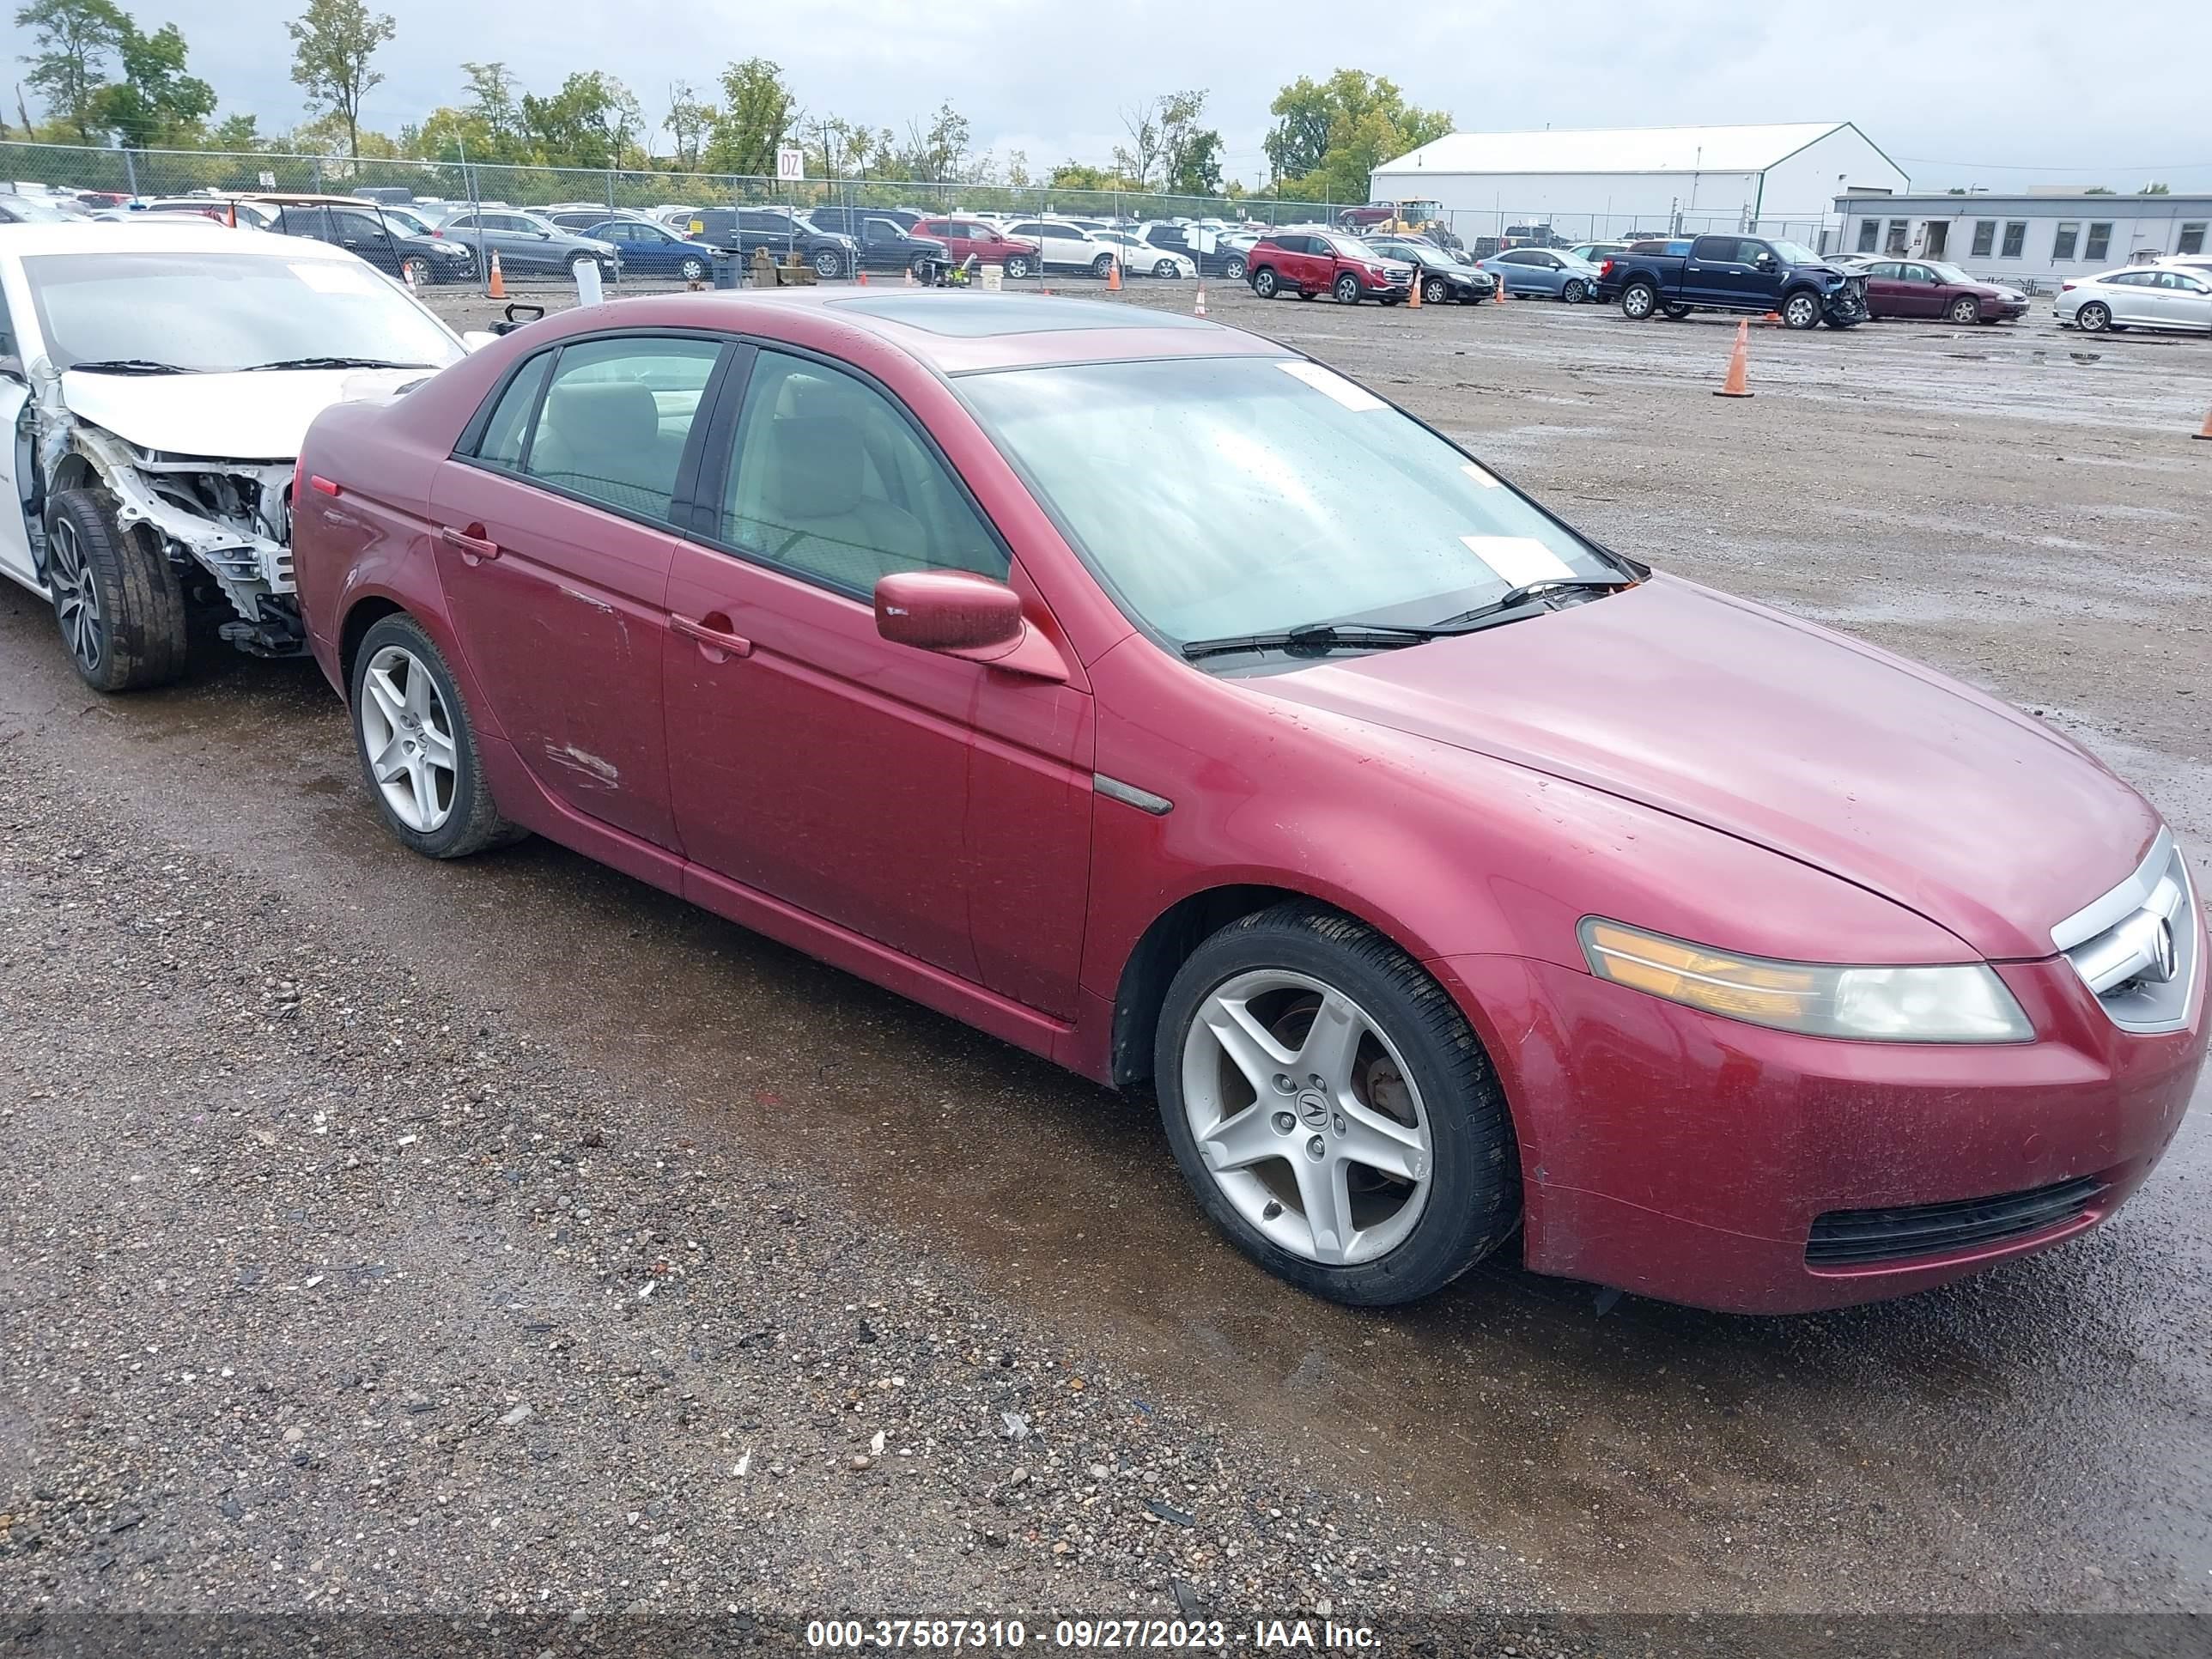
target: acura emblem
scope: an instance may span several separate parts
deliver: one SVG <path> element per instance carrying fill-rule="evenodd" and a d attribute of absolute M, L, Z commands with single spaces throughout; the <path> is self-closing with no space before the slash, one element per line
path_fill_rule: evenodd
<path fill-rule="evenodd" d="M 2152 939 L 2152 960 L 2142 974 L 2143 978 L 2162 983 L 2172 981 L 2178 970 L 2178 955 L 2173 928 L 2170 919 L 2160 918 Z"/>

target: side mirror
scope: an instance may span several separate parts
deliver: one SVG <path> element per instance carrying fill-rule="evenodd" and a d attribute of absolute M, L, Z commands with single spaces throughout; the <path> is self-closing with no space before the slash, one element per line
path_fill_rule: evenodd
<path fill-rule="evenodd" d="M 874 590 L 875 617 L 879 636 L 894 643 L 981 663 L 1036 678 L 1065 683 L 1068 674 L 1057 650 L 1024 621 L 1021 596 L 1004 583 L 967 572 L 932 570 L 899 573 L 880 578 Z"/>
<path fill-rule="evenodd" d="M 1776 257 L 1771 252 L 1763 252 L 1756 257 L 1755 264 L 1763 268 L 1773 266 L 1777 263 Z"/>

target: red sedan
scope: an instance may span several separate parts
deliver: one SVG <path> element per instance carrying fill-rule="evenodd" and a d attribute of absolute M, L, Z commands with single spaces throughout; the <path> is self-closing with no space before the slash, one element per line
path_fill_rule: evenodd
<path fill-rule="evenodd" d="M 1959 325 L 2017 320 L 2028 311 L 2028 300 L 2022 291 L 1976 280 L 1961 268 L 1942 261 L 1886 258 L 1859 261 L 1856 267 L 1867 278 L 1868 311 L 1875 319 L 1942 319 Z"/>
<path fill-rule="evenodd" d="M 308 434 L 295 497 L 296 578 L 316 656 L 349 702 L 368 787 L 392 834 L 428 856 L 456 858 L 534 830 L 1103 1083 L 1153 1089 L 1175 1155 L 1212 1219 L 1259 1262 L 1320 1294 L 1367 1304 L 1422 1297 L 1512 1240 L 1530 1267 L 1723 1310 L 1802 1310 L 1911 1291 L 2071 1238 L 2115 1212 L 2173 1139 L 2205 1053 L 2207 939 L 2186 867 L 2153 808 L 2073 744 L 2011 708 L 1851 640 L 1650 569 L 1582 537 L 1437 433 L 1283 346 L 1194 318 L 1046 296 L 813 291 L 639 299 L 534 322 L 392 401 L 334 406 Z"/>
<path fill-rule="evenodd" d="M 913 234 L 944 240 L 955 264 L 974 256 L 985 264 L 1000 264 L 1009 278 L 1022 278 L 1040 270 L 1038 249 L 1034 244 L 1006 237 L 997 227 L 986 221 L 951 217 L 921 220 L 916 224 Z"/>

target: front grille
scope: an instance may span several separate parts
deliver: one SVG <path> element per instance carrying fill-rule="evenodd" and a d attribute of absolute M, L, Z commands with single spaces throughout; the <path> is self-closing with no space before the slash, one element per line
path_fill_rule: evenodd
<path fill-rule="evenodd" d="M 2025 1192 L 1993 1197 L 1909 1206 L 1825 1212 L 1814 1220 L 1805 1255 L 1808 1267 L 1845 1267 L 1924 1258 L 2030 1236 L 2080 1218 L 2103 1188 L 2098 1179 L 2084 1176 Z"/>
<path fill-rule="evenodd" d="M 2203 934 L 2187 866 L 2169 830 L 2161 829 L 2143 861 L 2127 879 L 2052 929 L 2053 941 L 2116 1025 L 2132 1033 L 2154 1033 L 2178 1030 L 2186 1022 L 2201 963 Z"/>

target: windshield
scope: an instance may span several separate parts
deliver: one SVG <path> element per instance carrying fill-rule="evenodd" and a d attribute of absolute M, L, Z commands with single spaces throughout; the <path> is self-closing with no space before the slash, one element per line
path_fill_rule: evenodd
<path fill-rule="evenodd" d="M 1930 262 L 1929 267 L 1942 283 L 1957 285 L 1972 285 L 1975 280 L 1960 266 L 1945 262 Z"/>
<path fill-rule="evenodd" d="M 230 371 L 297 357 L 355 357 L 441 368 L 465 355 L 458 340 L 383 276 L 352 259 L 300 259 L 212 249 L 169 252 L 106 251 L 91 254 L 32 256 L 22 260 L 47 354 L 60 370 L 93 361 L 142 360 L 191 370 Z"/>
<path fill-rule="evenodd" d="M 18 220 L 26 222 L 82 222 L 86 216 L 65 210 L 52 204 L 20 196 L 8 196 L 0 198 L 8 211 Z"/>
<path fill-rule="evenodd" d="M 1820 263 L 1820 256 L 1802 245 L 1787 240 L 1773 240 L 1769 244 L 1782 262 L 1791 264 L 1809 264 Z"/>
<path fill-rule="evenodd" d="M 1438 437 L 1351 382 L 1306 361 L 1230 358 L 1128 362 L 1036 368 L 959 377 L 953 384 L 1128 616 L 1173 644 L 1333 621 L 1428 624 L 1475 608 L 1531 580 L 1618 578 L 1620 568 Z"/>
<path fill-rule="evenodd" d="M 386 204 L 378 210 L 394 231 L 407 234 L 430 235 L 433 228 L 428 220 L 412 210 Z"/>
<path fill-rule="evenodd" d="M 1382 257 L 1364 244 L 1348 237 L 1331 234 L 1322 239 L 1341 256 L 1364 262 L 1373 262 Z"/>

